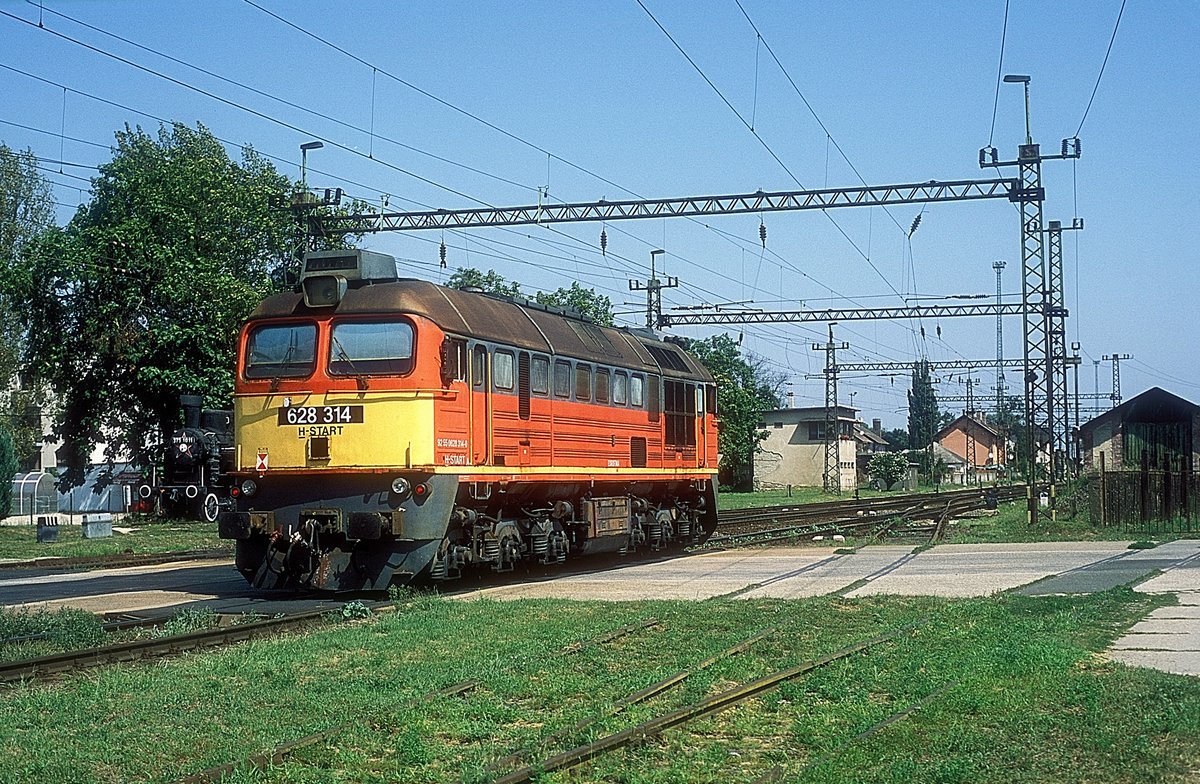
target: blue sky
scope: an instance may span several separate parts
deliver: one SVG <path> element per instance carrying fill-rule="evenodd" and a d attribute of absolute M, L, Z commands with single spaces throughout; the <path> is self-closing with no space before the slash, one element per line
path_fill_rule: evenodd
<path fill-rule="evenodd" d="M 766 150 L 635 0 L 576 2 L 307 3 L 254 0 L 261 7 L 345 50 L 338 52 L 242 0 L 195 3 L 1 2 L 0 10 L 46 28 L 0 17 L 0 141 L 53 160 L 94 165 L 108 160 L 113 132 L 127 124 L 157 129 L 156 117 L 203 124 L 232 145 L 249 143 L 298 178 L 300 143 L 319 138 L 327 145 L 309 156 L 309 182 L 375 201 L 386 193 L 393 209 L 531 204 L 542 186 L 558 201 L 679 196 L 858 185 L 858 178 L 838 149 L 872 185 L 991 176 L 977 167 L 978 149 L 990 141 L 1010 160 L 1025 133 L 1020 85 L 1002 85 L 991 130 L 1005 2 L 847 3 L 741 2 L 762 35 L 762 44 L 736 2 L 641 1 L 771 149 Z M 1116 352 L 1135 356 L 1121 365 L 1125 398 L 1154 385 L 1200 400 L 1200 355 L 1193 337 L 1195 291 L 1200 290 L 1195 238 L 1200 208 L 1188 175 L 1200 135 L 1200 5 L 1180 0 L 1127 5 L 1101 86 L 1081 132 L 1083 158 L 1045 164 L 1046 219 L 1085 218 L 1087 229 L 1064 239 L 1070 338 L 1083 343 L 1082 392 L 1093 391 L 1094 359 Z M 1014 207 L 999 201 L 766 215 L 767 247 L 759 245 L 759 215 L 609 223 L 607 256 L 599 253 L 599 224 L 445 233 L 449 265 L 493 268 L 533 291 L 584 282 L 621 303 L 639 301 L 626 281 L 646 277 L 651 249 L 665 248 L 667 272 L 683 284 L 663 294 L 665 306 L 752 299 L 761 308 L 900 306 L 908 296 L 995 293 L 994 260 L 1005 259 L 1004 292 L 1019 292 L 1019 222 Z M 1120 0 L 1050 3 L 1010 0 L 1003 72 L 1031 74 L 1033 136 L 1050 152 L 1079 128 L 1120 8 Z M 837 326 L 844 361 L 910 361 L 923 353 L 934 360 L 994 357 L 996 321 L 987 318 L 926 321 L 923 341 L 915 323 L 856 322 Z M 822 404 L 821 356 L 809 348 L 824 326 L 730 327 L 792 382 L 797 404 Z M 903 427 L 906 378 L 844 377 L 840 390 L 866 417 Z M 437 280 L 440 233 L 368 235 L 365 246 L 398 256 L 408 274 Z M 89 169 L 48 164 L 64 222 L 86 194 Z M 224 99 L 218 100 L 55 36 L 50 29 Z M 254 89 L 243 89 L 84 26 L 79 21 Z M 1006 356 L 1020 357 L 1021 325 L 1015 317 L 1005 323 Z M 964 395 L 964 386 L 943 374 L 942 395 Z M 1109 389 L 1111 365 L 1099 365 L 1100 391 Z M 909 241 L 908 226 L 923 211 L 921 225 Z"/>

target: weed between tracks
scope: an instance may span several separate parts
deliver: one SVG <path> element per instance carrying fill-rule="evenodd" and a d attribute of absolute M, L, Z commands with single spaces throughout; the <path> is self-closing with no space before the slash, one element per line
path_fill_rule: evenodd
<path fill-rule="evenodd" d="M 260 641 L 148 665 L 113 667 L 51 684 L 0 691 L 0 781 L 161 781 L 241 758 L 350 720 L 355 727 L 322 744 L 299 750 L 268 772 L 239 770 L 226 780 L 236 782 L 401 781 L 487 781 L 486 764 L 519 748 L 533 748 L 532 762 L 754 678 L 920 619 L 928 622 L 902 638 L 824 668 L 732 709 L 539 781 L 747 782 L 780 765 L 784 781 L 1162 781 L 1200 765 L 1200 681 L 1105 663 L 1093 654 L 1161 600 L 1122 589 L 1092 597 L 955 600 L 890 598 L 628 603 L 455 601 L 405 596 L 398 612 L 301 636 Z M 780 631 L 741 654 L 726 658 L 655 700 L 600 722 L 554 748 L 539 747 L 540 738 L 600 713 L 623 697 L 772 626 Z M 848 744 L 853 736 L 959 678 L 958 686 L 882 731 Z M 563 647 L 654 616 L 661 624 L 564 655 Z M 482 683 L 466 695 L 419 702 L 419 695 L 471 677 Z"/>

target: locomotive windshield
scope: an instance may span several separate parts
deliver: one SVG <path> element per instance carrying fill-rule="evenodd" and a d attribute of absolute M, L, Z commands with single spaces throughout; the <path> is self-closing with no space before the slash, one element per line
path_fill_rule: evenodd
<path fill-rule="evenodd" d="M 354 321 L 336 323 L 333 327 L 330 344 L 329 374 L 334 375 L 360 376 L 365 375 L 402 375 L 412 370 L 414 331 L 410 324 L 403 321 Z"/>
<path fill-rule="evenodd" d="M 313 372 L 315 364 L 317 330 L 315 324 L 289 324 L 285 325 L 264 325 L 254 328 L 249 335 L 244 375 L 249 379 L 308 377 Z"/>

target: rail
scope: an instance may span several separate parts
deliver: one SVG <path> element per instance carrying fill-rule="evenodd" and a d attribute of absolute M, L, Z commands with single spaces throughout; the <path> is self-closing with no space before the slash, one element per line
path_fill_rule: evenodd
<path fill-rule="evenodd" d="M 946 522 L 954 516 L 989 505 L 988 494 L 994 494 L 996 503 L 1025 497 L 1026 489 L 1022 484 L 982 489 L 972 488 L 934 493 L 923 493 L 733 510 L 720 513 L 716 532 L 707 543 L 716 546 L 747 540 L 768 540 L 844 532 L 874 537 L 930 533 L 939 539 Z M 911 526 L 912 521 L 933 520 L 932 526 Z"/>
<path fill-rule="evenodd" d="M 873 637 L 848 646 L 822 657 L 804 662 L 705 698 L 697 702 L 655 717 L 647 721 L 566 751 L 548 758 L 535 765 L 525 766 L 494 780 L 493 784 L 524 784 L 537 776 L 571 768 L 597 757 L 658 735 L 671 728 L 729 709 L 749 699 L 777 688 L 785 682 L 802 676 L 819 668 L 899 637 L 920 625 L 912 624 Z"/>

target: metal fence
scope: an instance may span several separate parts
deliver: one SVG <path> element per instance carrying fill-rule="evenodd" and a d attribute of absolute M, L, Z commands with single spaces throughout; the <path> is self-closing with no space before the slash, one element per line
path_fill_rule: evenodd
<path fill-rule="evenodd" d="M 1103 526 L 1120 528 L 1131 533 L 1158 534 L 1171 534 L 1200 532 L 1200 478 L 1189 469 L 1180 470 L 1102 471 L 1091 479 L 1088 497 L 1091 519 Z"/>

